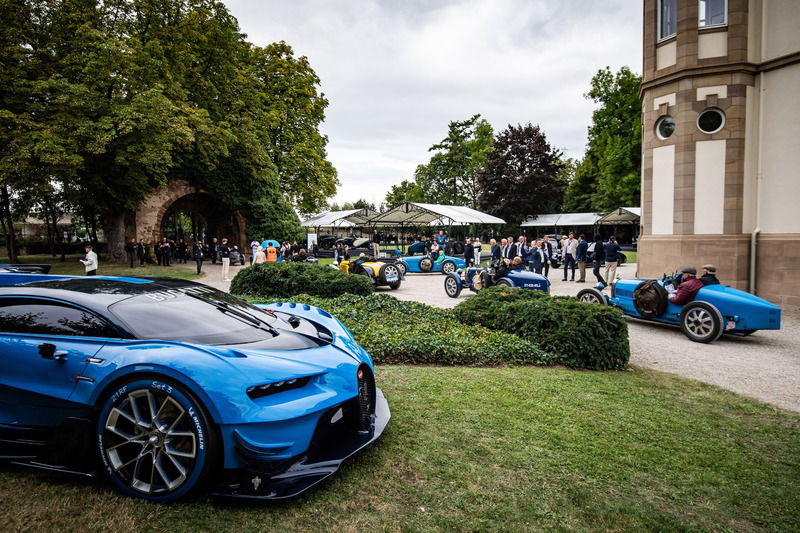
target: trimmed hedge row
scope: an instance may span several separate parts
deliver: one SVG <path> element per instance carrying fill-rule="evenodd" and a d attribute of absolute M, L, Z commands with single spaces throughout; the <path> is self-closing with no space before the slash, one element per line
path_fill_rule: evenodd
<path fill-rule="evenodd" d="M 552 364 L 549 356 L 532 342 L 501 331 L 492 331 L 483 327 L 466 325 L 453 318 L 452 313 L 415 302 L 400 301 L 389 295 L 379 294 L 363 297 L 350 294 L 329 299 L 303 295 L 293 297 L 292 301 L 320 307 L 335 316 L 350 329 L 358 343 L 372 355 L 377 364 L 415 364 L 477 366 Z"/>
<path fill-rule="evenodd" d="M 282 298 L 302 294 L 324 297 L 335 297 L 343 294 L 368 295 L 374 291 L 371 280 L 365 276 L 357 275 L 349 275 L 339 270 L 326 266 L 310 263 L 276 262 L 256 264 L 240 270 L 233 279 L 230 290 L 234 294 L 241 294 L 259 298 Z"/>
<path fill-rule="evenodd" d="M 604 306 L 580 302 L 570 297 L 551 297 L 541 292 L 505 287 L 490 287 L 465 300 L 455 308 L 455 318 L 466 324 L 483 326 L 492 330 L 509 332 L 535 343 L 553 356 L 552 362 L 570 367 L 605 370 L 626 368 L 630 357 L 627 324 L 619 310 Z"/>

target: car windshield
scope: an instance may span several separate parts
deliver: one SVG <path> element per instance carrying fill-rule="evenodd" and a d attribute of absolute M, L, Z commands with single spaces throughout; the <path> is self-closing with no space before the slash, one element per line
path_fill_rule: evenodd
<path fill-rule="evenodd" d="M 206 286 L 195 285 L 149 292 L 126 299 L 112 305 L 109 309 L 139 339 L 157 339 L 182 341 L 200 344 L 223 345 L 259 342 L 276 337 L 279 333 L 274 327 L 280 319 L 225 293 Z"/>

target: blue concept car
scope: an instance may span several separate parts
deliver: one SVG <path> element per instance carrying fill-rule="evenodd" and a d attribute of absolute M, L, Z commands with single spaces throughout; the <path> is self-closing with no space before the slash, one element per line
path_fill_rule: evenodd
<path fill-rule="evenodd" d="M 746 292 L 729 286 L 717 284 L 702 287 L 692 301 L 682 306 L 669 302 L 666 284 L 676 286 L 680 276 L 671 276 L 661 280 L 649 279 L 622 279 L 611 281 L 610 297 L 596 288 L 585 288 L 576 295 L 580 301 L 615 306 L 628 316 L 679 326 L 683 333 L 692 341 L 706 343 L 714 342 L 724 333 L 746 337 L 758 330 L 780 329 L 781 309 L 768 301 Z"/>
<path fill-rule="evenodd" d="M 316 307 L 285 302 L 257 307 L 208 286 L 186 281 L 163 278 L 78 277 L 4 272 L 0 279 L 0 459 L 51 470 L 92 475 L 104 472 L 118 488 L 129 495 L 157 502 L 174 501 L 204 483 L 217 495 L 242 498 L 275 499 L 294 496 L 335 472 L 343 460 L 380 437 L 390 418 L 389 406 L 374 381 L 371 357 L 336 318 Z"/>
<path fill-rule="evenodd" d="M 454 273 L 448 273 L 444 282 L 445 293 L 452 298 L 458 297 L 463 289 L 467 288 L 475 292 L 494 285 L 502 286 L 517 287 L 525 289 L 542 291 L 549 294 L 550 282 L 548 278 L 540 274 L 524 270 L 510 270 L 497 276 L 496 269 L 483 267 L 471 267 L 465 271 L 461 270 Z"/>
<path fill-rule="evenodd" d="M 442 262 L 433 261 L 428 255 L 416 257 L 405 257 L 397 258 L 397 262 L 404 275 L 406 272 L 415 273 L 420 273 L 439 272 L 445 274 L 456 272 L 458 269 L 462 269 L 466 267 L 465 259 L 451 256 L 446 256 Z"/>

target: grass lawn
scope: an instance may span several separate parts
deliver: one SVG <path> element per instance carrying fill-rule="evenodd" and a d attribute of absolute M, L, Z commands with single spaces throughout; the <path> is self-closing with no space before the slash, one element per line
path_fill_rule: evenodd
<path fill-rule="evenodd" d="M 7 466 L 0 467 L 0 508 L 6 528 L 55 531 L 304 531 L 483 531 L 592 530 L 615 531 L 797 531 L 800 518 L 800 417 L 698 382 L 647 370 L 601 373 L 527 367 L 488 368 L 379 367 L 377 379 L 390 402 L 394 417 L 381 441 L 347 462 L 338 474 L 301 497 L 283 502 L 235 503 L 202 496 L 171 506 L 147 505 L 119 495 L 106 484 Z"/>
<path fill-rule="evenodd" d="M 184 279 L 198 279 L 194 270 L 176 266 L 162 267 L 157 265 L 147 264 L 143 267 L 135 266 L 132 270 L 127 264 L 111 264 L 105 261 L 105 257 L 100 256 L 98 274 L 113 276 L 165 276 Z M 20 256 L 20 263 L 51 264 L 51 274 L 78 275 L 85 275 L 84 265 L 78 261 L 84 258 L 85 254 L 67 255 L 65 263 L 60 261 L 60 256 L 55 257 L 45 254 L 39 255 Z M 0 258 L 0 263 L 8 261 L 8 257 Z"/>
<path fill-rule="evenodd" d="M 638 252 L 634 251 L 623 251 L 626 257 L 626 262 L 629 263 L 637 263 L 638 261 Z"/>

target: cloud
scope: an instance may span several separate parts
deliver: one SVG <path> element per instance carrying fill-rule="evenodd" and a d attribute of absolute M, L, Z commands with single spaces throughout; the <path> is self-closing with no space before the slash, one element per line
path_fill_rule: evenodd
<path fill-rule="evenodd" d="M 322 81 L 322 89 L 330 101 L 323 130 L 329 137 L 329 158 L 338 170 L 341 184 L 336 201 L 352 201 L 362 197 L 380 204 L 390 186 L 411 177 L 416 166 L 429 160 L 428 148 L 445 136 L 448 122 L 480 113 L 499 131 L 508 124 L 539 123 L 552 143 L 574 158 L 582 156 L 593 104 L 583 97 L 593 73 L 607 65 L 615 69 L 625 65 L 641 72 L 642 3 L 631 0 L 467 0 L 435 1 L 413 0 L 300 0 L 288 1 L 226 0 L 227 5 L 252 43 L 262 45 L 282 39 L 292 45 L 298 55 L 306 55 Z"/>

